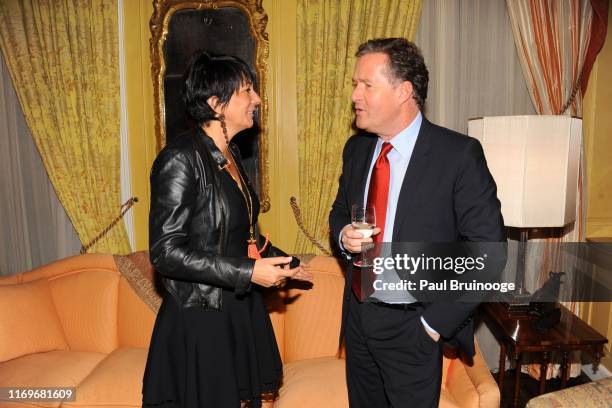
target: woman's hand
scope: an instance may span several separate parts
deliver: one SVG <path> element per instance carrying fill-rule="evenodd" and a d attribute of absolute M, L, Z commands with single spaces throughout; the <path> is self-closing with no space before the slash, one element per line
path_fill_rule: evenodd
<path fill-rule="evenodd" d="M 287 270 L 292 270 L 296 271 L 294 275 L 290 277 L 292 278 L 291 279 L 301 280 L 302 281 L 311 282 L 313 281 L 313 277 L 312 273 L 308 270 L 308 265 L 301 265 L 296 268 L 292 269 L 290 269 L 290 268 L 289 264 L 285 264 L 287 265 L 284 265 L 283 269 Z"/>
<path fill-rule="evenodd" d="M 292 257 L 273 257 L 269 258 L 264 258 L 256 260 L 251 280 L 254 283 L 264 287 L 279 286 L 283 284 L 286 279 L 293 278 L 306 281 L 312 281 L 312 274 L 301 267 L 290 269 L 288 265 L 291 261 Z"/>

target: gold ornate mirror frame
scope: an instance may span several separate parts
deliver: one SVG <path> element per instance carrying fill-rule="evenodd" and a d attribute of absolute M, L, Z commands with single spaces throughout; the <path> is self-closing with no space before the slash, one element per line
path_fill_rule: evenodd
<path fill-rule="evenodd" d="M 268 184 L 268 135 L 267 124 L 268 100 L 266 95 L 267 77 L 267 72 L 266 68 L 269 51 L 268 37 L 266 32 L 267 18 L 262 6 L 262 0 L 153 0 L 154 11 L 150 21 L 150 28 L 151 32 L 150 47 L 155 110 L 155 130 L 158 153 L 166 143 L 166 129 L 164 91 L 164 77 L 166 70 L 166 66 L 164 58 L 164 44 L 168 36 L 169 23 L 174 13 L 180 10 L 189 9 L 199 10 L 208 9 L 217 9 L 225 7 L 230 7 L 238 9 L 246 16 L 255 47 L 255 59 L 254 63 L 259 85 L 259 92 L 261 99 L 259 122 L 260 132 L 258 140 L 259 155 L 258 159 L 260 191 L 261 212 L 267 212 L 270 208 L 270 204 Z"/>

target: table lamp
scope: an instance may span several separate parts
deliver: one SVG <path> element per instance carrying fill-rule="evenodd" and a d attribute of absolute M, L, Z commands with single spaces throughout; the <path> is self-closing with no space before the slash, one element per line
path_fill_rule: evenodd
<path fill-rule="evenodd" d="M 470 119 L 468 123 L 468 134 L 479 140 L 483 147 L 488 166 L 497 185 L 497 192 L 501 205 L 505 226 L 520 229 L 516 275 L 517 289 L 503 301 L 507 304 L 509 313 L 520 313 L 528 308 L 530 295 L 525 288 L 525 251 L 531 229 L 562 227 L 575 221 L 582 125 L 582 120 L 566 116 L 542 115 L 532 116 L 505 116 Z"/>

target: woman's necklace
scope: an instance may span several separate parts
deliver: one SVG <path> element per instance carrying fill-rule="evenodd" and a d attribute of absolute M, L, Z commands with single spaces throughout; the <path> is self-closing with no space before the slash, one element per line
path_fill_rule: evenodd
<path fill-rule="evenodd" d="M 261 259 L 261 254 L 267 246 L 269 241 L 267 234 L 266 236 L 266 240 L 261 250 L 258 250 L 256 245 L 257 241 L 255 238 L 254 228 L 253 205 L 251 194 L 247 184 L 240 170 L 236 164 L 236 160 L 230 148 L 228 148 L 230 155 L 226 157 L 230 165 L 232 165 L 238 174 L 239 180 L 236 179 L 230 170 L 228 165 L 223 167 L 237 184 L 246 204 L 249 222 L 249 239 L 247 240 L 248 246 L 247 253 L 249 258 L 256 259 Z"/>

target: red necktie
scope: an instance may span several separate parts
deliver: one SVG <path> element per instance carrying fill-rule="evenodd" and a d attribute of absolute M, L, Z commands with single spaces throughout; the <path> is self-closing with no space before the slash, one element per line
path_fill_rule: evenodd
<path fill-rule="evenodd" d="M 367 206 L 374 206 L 376 217 L 376 226 L 380 228 L 381 232 L 373 237 L 374 243 L 379 243 L 383 241 L 385 223 L 389 189 L 390 173 L 390 164 L 387 155 L 393 147 L 390 143 L 384 142 L 380 153 L 372 170 L 368 192 L 367 201 Z M 353 273 L 352 288 L 358 299 L 363 300 L 373 293 L 373 289 L 374 275 L 370 268 L 362 271 L 353 269 Z M 362 299 L 362 282 L 364 289 L 364 296 Z"/>
<path fill-rule="evenodd" d="M 375 243 L 382 242 L 383 239 L 389 190 L 390 172 L 390 164 L 387 155 L 393 147 L 390 143 L 384 142 L 380 153 L 371 174 L 367 200 L 367 206 L 374 206 L 376 215 L 376 226 L 380 228 L 381 232 L 373 237 Z"/>

